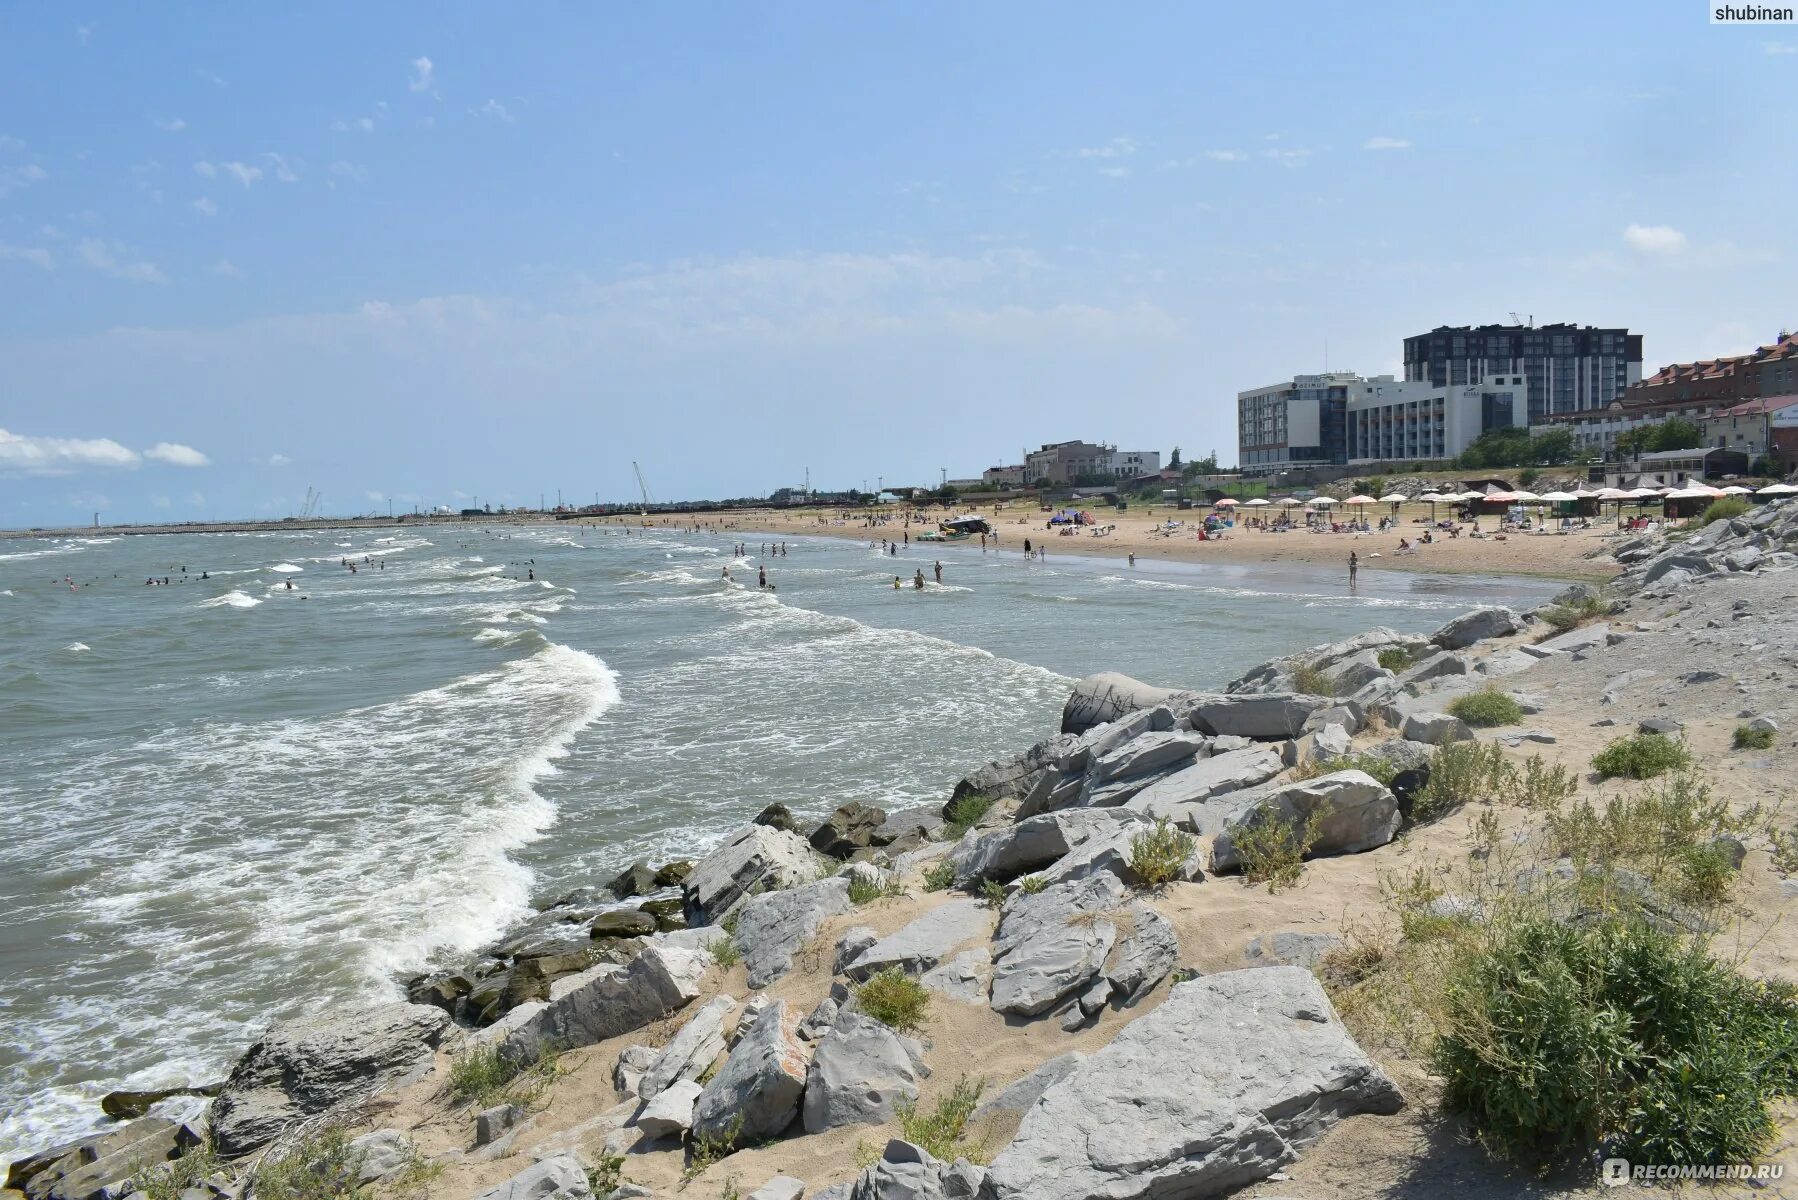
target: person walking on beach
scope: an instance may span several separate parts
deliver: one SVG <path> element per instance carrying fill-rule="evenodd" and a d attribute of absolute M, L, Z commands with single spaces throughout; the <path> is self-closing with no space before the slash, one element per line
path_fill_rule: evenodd
<path fill-rule="evenodd" d="M 1026 558 L 1030 558 L 1032 555 L 1032 541 L 1027 537 L 1024 542 L 1024 551 Z"/>
<path fill-rule="evenodd" d="M 1358 555 L 1355 551 L 1351 550 L 1348 561 L 1348 570 L 1349 580 L 1351 587 L 1355 585 L 1358 569 Z"/>

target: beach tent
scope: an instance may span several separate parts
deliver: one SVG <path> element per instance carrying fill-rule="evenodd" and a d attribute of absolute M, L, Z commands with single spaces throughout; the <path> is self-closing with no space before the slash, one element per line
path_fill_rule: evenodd
<path fill-rule="evenodd" d="M 940 527 L 972 533 L 991 533 L 991 526 L 985 518 L 976 516 L 965 516 L 942 522 Z"/>
<path fill-rule="evenodd" d="M 1782 483 L 1776 483 L 1756 490 L 1755 494 L 1759 496 L 1785 496 L 1798 494 L 1798 487 Z"/>

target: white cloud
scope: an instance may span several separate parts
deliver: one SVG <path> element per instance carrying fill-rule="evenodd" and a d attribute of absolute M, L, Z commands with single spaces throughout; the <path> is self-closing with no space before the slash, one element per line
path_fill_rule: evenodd
<path fill-rule="evenodd" d="M 162 131 L 171 133 L 183 131 L 187 127 L 184 119 L 178 118 L 165 119 L 157 117 L 154 121 L 156 128 Z"/>
<path fill-rule="evenodd" d="M 495 98 L 490 98 L 478 108 L 469 110 L 472 115 L 495 119 L 505 123 L 515 123 L 515 118 L 504 105 Z"/>
<path fill-rule="evenodd" d="M 125 468 L 138 466 L 140 455 L 111 439 L 81 439 L 19 435 L 0 428 L 0 473 L 35 475 L 60 475 L 86 468 Z"/>
<path fill-rule="evenodd" d="M 54 270 L 54 262 L 49 250 L 37 247 L 23 247 L 0 242 L 0 261 L 22 261 L 46 270 Z"/>
<path fill-rule="evenodd" d="M 1247 153 L 1232 149 L 1215 149 L 1206 151 L 1206 157 L 1216 161 L 1225 162 L 1242 162 L 1247 161 L 1249 157 Z"/>
<path fill-rule="evenodd" d="M 1298 167 L 1303 166 L 1313 152 L 1309 149 L 1301 148 L 1284 149 L 1280 148 L 1267 148 L 1262 151 L 1262 156 L 1288 167 Z"/>
<path fill-rule="evenodd" d="M 412 77 L 409 83 L 409 90 L 414 93 L 434 93 L 434 65 L 429 57 L 422 55 L 411 61 Z"/>
<path fill-rule="evenodd" d="M 202 160 L 193 163 L 193 170 L 202 177 L 211 179 L 217 177 L 218 171 L 212 162 Z"/>
<path fill-rule="evenodd" d="M 1363 143 L 1362 149 L 1369 151 L 1386 151 L 1407 150 L 1413 147 L 1409 140 L 1385 136 L 1376 136 L 1368 139 Z"/>
<path fill-rule="evenodd" d="M 1798 44 L 1775 42 L 1764 43 L 1764 50 L 1767 55 L 1791 55 L 1798 54 Z"/>
<path fill-rule="evenodd" d="M 90 268 L 116 278 L 138 282 L 164 283 L 168 280 L 154 263 L 136 258 L 135 253 L 117 244 L 109 245 L 98 238 L 84 238 L 76 245 L 81 262 Z"/>
<path fill-rule="evenodd" d="M 374 122 L 372 118 L 365 117 L 359 119 L 356 124 L 363 132 L 372 132 L 374 129 Z"/>
<path fill-rule="evenodd" d="M 1125 137 L 1118 137 L 1101 146 L 1081 148 L 1075 151 L 1075 156 L 1081 158 L 1111 158 L 1126 157 L 1136 152 L 1136 147 L 1132 139 Z"/>
<path fill-rule="evenodd" d="M 292 461 L 289 457 L 283 454 L 276 453 L 268 456 L 264 462 L 266 466 L 277 468 L 284 467 L 290 465 Z"/>
<path fill-rule="evenodd" d="M 26 146 L 26 141 L 10 135 L 0 135 L 0 151 L 15 152 L 23 150 Z"/>
<path fill-rule="evenodd" d="M 218 210 L 215 202 L 208 197 L 203 196 L 191 202 L 193 208 L 204 216 L 209 218 L 215 216 Z"/>
<path fill-rule="evenodd" d="M 1128 167 L 1116 166 L 1099 168 L 1098 174 L 1112 178 L 1124 178 L 1129 176 L 1131 172 Z"/>
<path fill-rule="evenodd" d="M 229 174 L 239 182 L 244 188 L 248 188 L 263 177 L 263 172 L 260 168 L 236 161 L 220 164 L 220 169 Z"/>
<path fill-rule="evenodd" d="M 1660 256 L 1676 255 L 1684 251 L 1688 242 L 1685 234 L 1669 226 L 1630 224 L 1623 233 L 1624 241 L 1638 253 Z"/>
<path fill-rule="evenodd" d="M 14 192 L 36 184 L 48 178 L 47 172 L 41 167 L 35 164 L 28 164 L 18 167 L 0 169 L 0 198 L 4 198 Z"/>
<path fill-rule="evenodd" d="M 143 453 L 144 458 L 170 465 L 191 468 L 196 468 L 210 465 L 210 460 L 205 454 L 185 444 L 164 442 L 158 442 Z"/>
<path fill-rule="evenodd" d="M 216 276 L 228 278 L 242 278 L 243 272 L 227 258 L 221 258 L 207 269 L 210 273 Z"/>
<path fill-rule="evenodd" d="M 367 177 L 367 172 L 365 168 L 344 160 L 336 160 L 331 163 L 328 169 L 333 179 L 343 179 L 353 182 L 363 182 Z M 331 186 L 336 186 L 332 181 Z"/>
<path fill-rule="evenodd" d="M 275 179 L 283 183 L 293 183 L 299 181 L 299 176 L 293 167 L 285 157 L 277 153 L 268 152 L 263 156 L 271 163 Z"/>
<path fill-rule="evenodd" d="M 74 34 L 77 44 L 84 46 L 89 45 L 95 27 L 92 23 L 75 26 Z"/>

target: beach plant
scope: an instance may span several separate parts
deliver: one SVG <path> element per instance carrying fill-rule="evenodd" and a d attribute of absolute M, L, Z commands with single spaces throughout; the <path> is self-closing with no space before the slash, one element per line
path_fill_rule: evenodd
<path fill-rule="evenodd" d="M 1451 742 L 1438 747 L 1431 759 L 1429 782 L 1413 799 L 1412 819 L 1416 824 L 1431 821 L 1475 801 L 1488 800 L 1498 795 L 1506 779 L 1508 766 L 1497 744 L 1473 742 Z"/>
<path fill-rule="evenodd" d="M 1577 793 L 1578 780 L 1574 772 L 1563 765 L 1547 763 L 1540 755 L 1532 755 L 1519 766 L 1506 764 L 1497 779 L 1496 796 L 1504 802 L 1532 811 L 1552 809 L 1569 800 Z"/>
<path fill-rule="evenodd" d="M 141 1194 L 145 1200 L 179 1200 L 188 1189 L 201 1187 L 205 1180 L 224 1169 L 224 1163 L 208 1145 L 194 1149 L 176 1159 L 142 1169 L 132 1175 L 125 1190 L 127 1194 Z"/>
<path fill-rule="evenodd" d="M 942 835 L 946 840 L 957 841 L 979 822 L 991 808 L 995 802 L 992 797 L 978 793 L 970 793 L 953 801 L 946 810 L 946 824 Z"/>
<path fill-rule="evenodd" d="M 1041 875 L 1033 874 L 1024 877 L 1018 881 L 1018 890 L 1027 895 L 1038 895 L 1048 887 L 1048 880 Z"/>
<path fill-rule="evenodd" d="M 953 885 L 956 875 L 956 869 L 954 863 L 945 859 L 934 864 L 923 873 L 923 880 L 925 889 L 932 892 L 944 890 Z"/>
<path fill-rule="evenodd" d="M 1318 695 L 1327 697 L 1333 695 L 1334 684 L 1325 672 L 1310 662 L 1301 662 L 1293 666 L 1290 673 L 1293 691 L 1297 693 Z"/>
<path fill-rule="evenodd" d="M 853 988 L 852 999 L 857 1010 L 901 1033 L 909 1034 L 920 1031 L 930 1006 L 930 992 L 896 965 L 881 971 Z"/>
<path fill-rule="evenodd" d="M 1411 650 L 1402 646 L 1392 646 L 1380 650 L 1377 655 L 1378 666 L 1396 674 L 1402 672 L 1415 664 L 1415 656 Z"/>
<path fill-rule="evenodd" d="M 1565 1161 L 1597 1151 L 1634 1160 L 1678 1165 L 1748 1161 L 1767 1146 L 1774 1131 L 1772 1103 L 1798 1092 L 1798 998 L 1789 984 L 1748 979 L 1708 954 L 1702 945 L 1637 921 L 1613 918 L 1573 923 L 1540 913 L 1500 924 L 1478 947 L 1453 961 L 1443 986 L 1443 1027 L 1431 1054 L 1433 1070 L 1444 1078 L 1446 1103 L 1467 1115 L 1485 1144 L 1502 1154 L 1534 1163 Z"/>
<path fill-rule="evenodd" d="M 497 1045 L 477 1045 L 456 1056 L 451 1065 L 449 1085 L 451 1094 L 459 1101 L 472 1101 L 475 1107 L 484 1109 L 505 1102 L 528 1106 L 536 1102 L 560 1074 L 559 1050 L 539 1040 L 534 1045 L 531 1058 L 518 1059 L 505 1055 Z"/>
<path fill-rule="evenodd" d="M 1270 894 L 1295 885 L 1301 877 L 1303 860 L 1317 840 L 1324 811 L 1316 808 L 1303 822 L 1291 819 L 1272 818 L 1249 822 L 1230 831 L 1245 883 L 1266 883 Z"/>
<path fill-rule="evenodd" d="M 1713 500 L 1706 508 L 1699 519 L 1700 526 L 1707 526 L 1718 520 L 1729 520 L 1746 515 L 1750 510 L 1751 506 L 1744 496 L 1725 496 Z"/>
<path fill-rule="evenodd" d="M 1672 770 L 1680 770 L 1691 766 L 1692 757 L 1684 743 L 1659 733 L 1638 733 L 1613 740 L 1591 760 L 1593 769 L 1603 779 L 1619 777 L 1642 780 L 1653 778 Z"/>
<path fill-rule="evenodd" d="M 1547 811 L 1544 830 L 1549 853 L 1570 862 L 1581 877 L 1607 882 L 1616 868 L 1630 868 L 1683 902 L 1710 906 L 1724 901 L 1733 889 L 1736 873 L 1730 846 L 1721 840 L 1751 833 L 1759 819 L 1758 809 L 1737 811 L 1713 793 L 1700 775 L 1681 771 L 1636 796 L 1611 796 L 1598 806 L 1589 800 Z"/>
<path fill-rule="evenodd" d="M 364 1155 L 352 1147 L 348 1134 L 340 1127 L 328 1126 L 302 1139 L 277 1157 L 265 1158 L 252 1172 L 252 1191 L 257 1200 L 361 1200 L 370 1194 L 369 1189 L 356 1183 Z"/>
<path fill-rule="evenodd" d="M 978 891 L 981 897 L 989 906 L 995 909 L 1001 908 L 1007 898 L 1007 892 L 1003 884 L 991 879 L 985 879 L 980 882 Z"/>
<path fill-rule="evenodd" d="M 1732 744 L 1734 749 L 1755 749 L 1760 750 L 1769 749 L 1774 745 L 1775 733 L 1771 728 L 1758 728 L 1744 724 L 1735 728 L 1732 738 Z"/>
<path fill-rule="evenodd" d="M 907 894 L 900 880 L 894 875 L 884 872 L 878 875 L 857 874 L 850 878 L 848 886 L 848 897 L 853 904 L 860 906 L 883 899 L 902 898 Z"/>
<path fill-rule="evenodd" d="M 1550 629 L 1551 635 L 1569 632 L 1607 613 L 1607 604 L 1596 595 L 1582 595 L 1576 599 L 1563 603 L 1548 606 L 1538 611 L 1537 615 Z"/>
<path fill-rule="evenodd" d="M 725 1129 L 717 1134 L 695 1133 L 689 1143 L 688 1161 L 683 1173 L 683 1179 L 690 1180 L 702 1174 L 734 1152 L 741 1137 L 745 1114 L 740 1111 Z"/>
<path fill-rule="evenodd" d="M 1153 827 L 1131 838 L 1130 868 L 1146 888 L 1156 888 L 1178 879 L 1186 862 L 1193 854 L 1197 842 L 1192 836 L 1174 826 L 1168 819 L 1160 818 Z"/>
<path fill-rule="evenodd" d="M 1302 763 L 1291 771 L 1291 779 L 1300 781 L 1347 770 L 1358 770 L 1372 777 L 1383 786 L 1389 787 L 1400 770 L 1396 764 L 1377 755 L 1362 753 L 1353 753 Z"/>
<path fill-rule="evenodd" d="M 966 1137 L 967 1126 L 985 1088 L 985 1078 L 972 1079 L 961 1076 L 947 1095 L 940 1097 L 929 1110 L 922 1109 L 914 1102 L 900 1103 L 896 1111 L 905 1140 L 924 1149 L 940 1161 L 951 1162 L 960 1157 L 977 1163 L 985 1159 L 985 1141 L 969 1142 Z"/>
<path fill-rule="evenodd" d="M 1524 715 L 1520 706 L 1516 700 L 1495 688 L 1490 687 L 1456 698 L 1448 706 L 1449 714 L 1476 728 L 1492 727 L 1519 723 Z"/>
<path fill-rule="evenodd" d="M 732 935 L 727 934 L 711 941 L 706 948 L 721 968 L 728 970 L 742 961 L 742 954 Z"/>
<path fill-rule="evenodd" d="M 586 1170 L 589 1188 L 594 1196 L 604 1197 L 619 1187 L 622 1182 L 622 1173 L 625 1161 L 622 1155 L 609 1153 L 602 1149 L 598 1154 L 595 1163 Z"/>

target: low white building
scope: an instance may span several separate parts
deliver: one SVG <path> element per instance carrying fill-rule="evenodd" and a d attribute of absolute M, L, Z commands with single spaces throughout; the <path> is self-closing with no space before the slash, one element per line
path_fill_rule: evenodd
<path fill-rule="evenodd" d="M 1519 373 L 1485 376 L 1479 383 L 1436 387 L 1421 381 L 1399 381 L 1388 375 L 1355 381 L 1348 391 L 1346 410 L 1347 459 L 1350 464 L 1452 459 L 1461 453 L 1484 432 L 1502 428 L 1528 428 L 1528 395 L 1525 377 Z"/>

